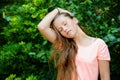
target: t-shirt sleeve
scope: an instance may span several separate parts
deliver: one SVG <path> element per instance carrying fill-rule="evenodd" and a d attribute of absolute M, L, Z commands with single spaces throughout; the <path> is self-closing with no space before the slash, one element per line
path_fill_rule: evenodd
<path fill-rule="evenodd" d="M 110 62 L 110 55 L 108 47 L 106 43 L 101 39 L 100 38 L 98 49 L 98 53 L 97 58 L 100 60 L 109 60 Z"/>

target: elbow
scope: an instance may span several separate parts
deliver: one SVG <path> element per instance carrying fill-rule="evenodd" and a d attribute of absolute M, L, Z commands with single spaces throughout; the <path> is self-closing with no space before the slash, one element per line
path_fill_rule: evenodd
<path fill-rule="evenodd" d="M 44 27 L 42 25 L 38 24 L 37 27 L 39 31 L 44 30 Z"/>

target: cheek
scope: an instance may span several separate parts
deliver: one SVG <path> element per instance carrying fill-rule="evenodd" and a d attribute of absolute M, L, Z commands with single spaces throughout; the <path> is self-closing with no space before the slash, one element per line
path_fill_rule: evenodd
<path fill-rule="evenodd" d="M 61 35 L 65 37 L 66 35 L 67 34 L 63 31 L 59 33 L 61 34 Z"/>
<path fill-rule="evenodd" d="M 61 31 L 63 32 L 60 32 L 61 35 L 67 38 L 69 38 L 69 34 L 68 36 L 65 32 Z"/>
<path fill-rule="evenodd" d="M 74 28 L 75 26 L 75 25 L 71 20 L 68 25 L 68 27 Z"/>

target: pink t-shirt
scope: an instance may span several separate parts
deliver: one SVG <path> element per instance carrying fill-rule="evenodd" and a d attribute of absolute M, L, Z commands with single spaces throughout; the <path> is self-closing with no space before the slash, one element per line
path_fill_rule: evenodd
<path fill-rule="evenodd" d="M 98 67 L 98 60 L 109 60 L 110 62 L 110 56 L 108 48 L 106 44 L 102 39 L 98 38 L 94 43 L 89 46 L 85 47 L 81 46 L 78 46 L 78 54 L 76 56 L 76 66 L 78 74 L 78 80 L 98 80 L 98 76 L 99 72 Z"/>

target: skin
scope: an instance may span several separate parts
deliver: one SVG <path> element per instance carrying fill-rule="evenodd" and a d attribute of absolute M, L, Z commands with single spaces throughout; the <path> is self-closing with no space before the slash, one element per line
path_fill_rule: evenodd
<path fill-rule="evenodd" d="M 69 38 L 74 38 L 74 37 L 76 33 L 77 29 L 76 25 L 77 27 L 77 19 L 75 22 L 75 18 L 73 19 L 71 19 L 62 15 L 60 16 L 56 19 L 55 18 L 54 24 L 57 29 L 64 37 Z"/>
<path fill-rule="evenodd" d="M 73 38 L 73 39 L 76 43 L 79 47 L 79 45 L 86 46 L 86 47 L 92 44 L 97 39 L 92 37 L 91 37 L 85 34 L 81 29 L 78 24 L 78 20 L 75 18 L 71 19 L 62 15 L 58 17 L 57 17 L 54 22 L 53 24 L 54 24 L 56 28 L 64 37 L 69 38 Z M 60 9 L 62 8 L 57 8 L 59 9 L 55 9 L 46 15 L 43 19 L 38 25 L 38 29 L 45 38 L 49 41 L 54 44 L 56 37 L 56 35 L 53 29 L 50 28 L 50 24 L 52 20 L 53 20 L 55 16 L 58 12 L 58 10 L 61 12 L 66 12 L 71 13 L 66 10 Z M 109 65 L 109 61 L 105 60 L 100 60 L 98 61 L 99 65 L 100 76 L 101 80 L 110 80 L 110 72 Z M 47 25 L 46 23 L 47 21 Z"/>

